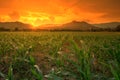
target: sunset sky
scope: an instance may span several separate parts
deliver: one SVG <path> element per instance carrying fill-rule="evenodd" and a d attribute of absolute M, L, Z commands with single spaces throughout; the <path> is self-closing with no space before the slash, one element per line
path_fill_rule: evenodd
<path fill-rule="evenodd" d="M 20 21 L 25 23 L 29 23 L 36 26 L 44 24 L 61 24 L 72 21 L 73 20 L 81 21 L 85 21 L 91 23 L 100 23 L 116 21 L 120 21 L 120 0 L 0 0 L 0 22 L 5 22 L 10 21 L 8 22 L 15 21 Z"/>

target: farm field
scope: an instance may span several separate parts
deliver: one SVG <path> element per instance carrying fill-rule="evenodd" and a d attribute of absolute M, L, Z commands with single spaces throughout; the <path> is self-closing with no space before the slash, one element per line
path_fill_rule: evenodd
<path fill-rule="evenodd" d="M 120 33 L 118 32 L 0 32 L 0 80 L 120 80 Z"/>

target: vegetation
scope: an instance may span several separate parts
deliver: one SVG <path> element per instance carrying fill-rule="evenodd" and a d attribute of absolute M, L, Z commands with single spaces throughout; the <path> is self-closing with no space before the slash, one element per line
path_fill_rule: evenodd
<path fill-rule="evenodd" d="M 120 23 L 118 22 L 103 23 L 99 24 L 90 24 L 86 22 L 82 21 L 83 22 L 75 21 L 74 21 L 67 23 L 59 25 L 52 24 L 46 25 L 36 26 L 36 27 L 29 24 L 21 23 L 23 22 L 19 22 L 15 21 L 17 22 L 0 22 L 0 32 L 5 31 L 10 31 L 12 32 L 15 31 L 13 32 L 18 31 L 37 31 L 35 32 L 40 31 L 70 31 L 83 32 L 87 31 L 88 32 L 104 32 L 102 31 L 107 32 L 105 31 L 110 32 L 119 32 L 120 30 L 120 25 L 119 27 Z"/>
<path fill-rule="evenodd" d="M 119 24 L 116 28 L 116 31 L 120 31 L 120 26 Z"/>
<path fill-rule="evenodd" d="M 0 35 L 0 80 L 120 80 L 120 33 L 116 32 L 87 32 L 1 32 Z"/>

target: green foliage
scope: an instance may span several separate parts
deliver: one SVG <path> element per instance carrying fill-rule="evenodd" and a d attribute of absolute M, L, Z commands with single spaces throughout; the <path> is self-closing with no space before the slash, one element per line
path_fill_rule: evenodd
<path fill-rule="evenodd" d="M 120 68 L 119 70 L 120 64 L 120 33 L 115 32 L 115 33 L 106 32 L 102 33 L 98 32 L 94 33 L 86 32 L 8 32 L 1 32 L 0 35 L 0 80 L 4 79 L 13 80 L 35 80 L 35 79 L 39 80 L 43 80 L 47 77 L 48 80 L 65 80 L 63 79 L 72 80 L 104 80 L 108 79 L 109 80 L 113 79 L 116 80 L 120 80 Z M 53 70 L 50 69 L 55 69 Z"/>
<path fill-rule="evenodd" d="M 86 80 L 91 80 L 92 73 L 91 72 L 91 58 L 89 53 L 85 51 L 83 50 L 85 49 L 80 49 L 79 46 L 74 42 L 76 41 L 71 40 L 71 45 L 73 50 L 72 51 L 74 52 L 76 59 L 76 61 L 75 61 L 68 59 L 67 58 L 68 63 L 72 64 L 72 66 L 75 70 L 76 71 L 71 71 L 73 69 L 69 69 L 72 73 L 73 74 L 75 74 L 77 79 Z M 69 68 L 68 65 L 67 68 Z"/>
<path fill-rule="evenodd" d="M 14 80 L 13 73 L 13 71 L 12 64 L 9 68 L 7 79 L 10 80 Z"/>
<path fill-rule="evenodd" d="M 14 80 L 13 70 L 12 65 L 10 65 L 7 75 L 6 75 L 1 72 L 0 73 L 0 77 L 1 77 L 6 80 Z"/>
<path fill-rule="evenodd" d="M 41 71 L 40 71 L 38 66 L 36 65 L 34 65 L 38 67 L 36 67 L 31 69 L 32 74 L 34 75 L 37 80 L 43 80 L 43 76 Z"/>

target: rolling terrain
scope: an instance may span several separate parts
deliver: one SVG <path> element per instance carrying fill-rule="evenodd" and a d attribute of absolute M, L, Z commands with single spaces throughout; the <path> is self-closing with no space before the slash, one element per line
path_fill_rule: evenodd
<path fill-rule="evenodd" d="M 0 29 L 5 29 L 14 30 L 18 29 L 16 30 L 33 30 L 31 29 L 35 28 L 35 30 L 65 30 L 70 31 L 68 30 L 73 31 L 71 30 L 76 31 L 89 31 L 94 30 L 107 29 L 111 29 L 115 30 L 118 25 L 120 25 L 120 22 L 114 22 L 106 23 L 94 24 L 90 24 L 84 21 L 78 22 L 80 21 L 71 21 L 73 22 L 69 22 L 64 24 L 48 24 L 37 26 L 35 27 L 29 24 L 27 24 L 20 22 L 0 22 Z"/>

